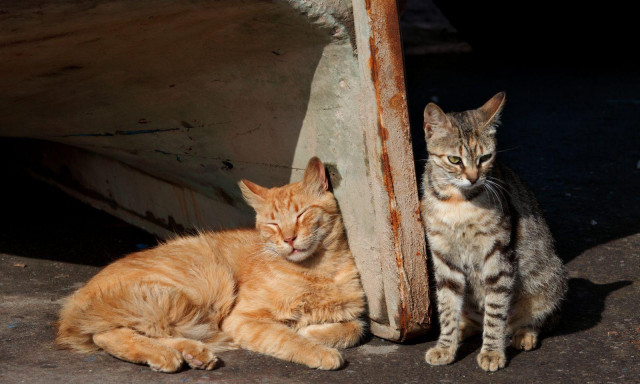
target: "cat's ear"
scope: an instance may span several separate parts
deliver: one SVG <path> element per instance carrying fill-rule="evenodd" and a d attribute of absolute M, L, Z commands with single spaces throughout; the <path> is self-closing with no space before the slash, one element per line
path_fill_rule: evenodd
<path fill-rule="evenodd" d="M 238 184 L 242 192 L 244 198 L 247 203 L 248 204 L 257 210 L 258 207 L 263 204 L 266 197 L 266 194 L 268 189 L 245 179 L 242 179 Z"/>
<path fill-rule="evenodd" d="M 490 134 L 494 134 L 497 126 L 500 124 L 500 119 L 503 108 L 506 100 L 506 96 L 505 92 L 500 92 L 495 95 L 481 107 L 477 110 L 481 113 L 483 121 L 486 122 L 479 128 L 482 130 L 488 129 Z"/>
<path fill-rule="evenodd" d="M 452 125 L 449 119 L 443 111 L 435 103 L 430 103 L 425 107 L 424 114 L 424 123 L 423 127 L 425 132 L 425 136 L 426 140 L 445 136 L 449 134 L 450 129 L 452 129 Z"/>
<path fill-rule="evenodd" d="M 314 194 L 322 194 L 328 190 L 328 180 L 326 176 L 325 168 L 323 164 L 318 157 L 312 157 L 309 161 L 306 168 L 303 179 L 303 183 L 310 192 Z"/>

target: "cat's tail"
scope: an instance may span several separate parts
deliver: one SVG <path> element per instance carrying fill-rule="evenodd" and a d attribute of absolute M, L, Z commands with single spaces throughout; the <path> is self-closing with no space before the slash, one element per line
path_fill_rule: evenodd
<path fill-rule="evenodd" d="M 75 308 L 73 300 L 74 296 L 67 298 L 60 315 L 59 320 L 55 323 L 56 331 L 56 335 L 55 344 L 57 348 L 73 350 L 77 352 L 86 353 L 90 353 L 99 350 L 92 340 L 92 334 L 87 332 L 82 331 L 78 317 L 74 312 Z"/>
<path fill-rule="evenodd" d="M 218 332 L 205 342 L 206 346 L 214 353 L 218 353 L 226 351 L 231 350 L 239 349 L 241 347 L 235 343 L 231 337 L 223 332 Z"/>

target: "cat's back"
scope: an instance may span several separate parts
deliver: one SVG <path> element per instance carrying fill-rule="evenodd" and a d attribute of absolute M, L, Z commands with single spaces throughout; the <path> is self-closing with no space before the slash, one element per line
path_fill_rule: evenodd
<path fill-rule="evenodd" d="M 255 230 L 247 229 L 240 229 L 217 232 L 204 232 L 194 235 L 177 237 L 150 249 L 132 253 L 110 264 L 97 274 L 92 280 L 105 280 L 112 276 L 121 278 L 125 276 L 129 279 L 146 276 L 146 278 L 157 275 L 173 275 L 191 269 L 201 269 L 212 263 L 227 263 L 229 259 L 229 254 L 237 250 L 239 244 L 246 247 L 257 242 L 258 235 Z"/>
<path fill-rule="evenodd" d="M 251 246 L 259 242 L 259 234 L 250 228 L 216 232 L 205 232 L 190 236 L 183 236 L 172 239 L 153 248 L 130 254 L 108 265 L 71 296 L 67 303 L 86 303 L 103 300 L 109 297 L 118 297 L 145 286 L 163 286 L 183 292 L 199 305 L 205 305 L 221 294 L 220 290 L 231 292 L 235 287 L 237 262 L 239 253 L 249 254 Z"/>

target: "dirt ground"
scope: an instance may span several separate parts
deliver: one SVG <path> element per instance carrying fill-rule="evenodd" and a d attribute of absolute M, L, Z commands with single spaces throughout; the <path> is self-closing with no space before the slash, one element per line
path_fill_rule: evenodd
<path fill-rule="evenodd" d="M 560 327 L 543 338 L 539 349 L 527 353 L 508 349 L 509 363 L 505 369 L 489 375 L 476 366 L 475 358 L 481 342 L 477 337 L 463 344 L 455 364 L 435 368 L 424 363 L 424 352 L 436 342 L 437 328 L 420 339 L 401 345 L 374 338 L 345 352 L 347 367 L 335 372 L 317 371 L 250 352 L 234 351 L 220 354 L 223 364 L 214 371 L 185 370 L 172 375 L 153 373 L 148 367 L 125 363 L 103 353 L 80 355 L 53 348 L 54 324 L 61 299 L 85 282 L 103 266 L 129 252 L 155 244 L 155 237 L 72 199 L 54 189 L 31 179 L 7 158 L 3 159 L 0 211 L 0 383 L 182 383 L 201 382 L 224 383 L 444 383 L 484 382 L 501 383 L 640 383 L 640 209 L 640 73 L 637 66 L 609 63 L 605 66 L 553 61 L 553 57 L 523 61 L 463 53 L 408 56 L 405 60 L 417 167 L 421 171 L 426 156 L 421 128 L 422 108 L 431 100 L 447 111 L 478 107 L 496 92 L 506 90 L 508 99 L 499 135 L 500 157 L 513 168 L 532 186 L 545 210 L 561 256 L 569 269 L 570 287 Z M 2 139 L 0 146 L 11 146 L 10 140 Z"/>

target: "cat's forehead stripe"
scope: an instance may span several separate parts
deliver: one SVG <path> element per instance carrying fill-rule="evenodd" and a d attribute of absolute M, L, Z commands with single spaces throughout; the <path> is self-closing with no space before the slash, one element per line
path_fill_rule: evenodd
<path fill-rule="evenodd" d="M 468 155 L 471 155 L 472 153 L 469 143 L 469 138 L 466 138 L 468 139 L 462 141 L 462 145 L 466 151 Z M 461 157 L 462 155 L 462 149 L 461 151 Z"/>
<path fill-rule="evenodd" d="M 281 190 L 273 196 L 273 199 L 271 203 L 272 209 L 272 213 L 281 214 L 285 214 L 298 211 L 300 207 L 295 198 L 297 196 L 297 192 L 293 190 L 289 189 L 284 189 L 286 190 Z"/>
<path fill-rule="evenodd" d="M 478 153 L 478 141 L 475 137 L 471 136 L 469 140 L 469 147 L 470 155 L 474 155 Z"/>
<path fill-rule="evenodd" d="M 473 148 L 474 153 L 477 153 L 479 142 L 478 138 L 474 136 L 472 136 L 470 140 L 471 142 L 472 140 L 473 144 L 470 143 L 470 147 L 474 147 Z"/>

